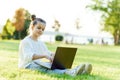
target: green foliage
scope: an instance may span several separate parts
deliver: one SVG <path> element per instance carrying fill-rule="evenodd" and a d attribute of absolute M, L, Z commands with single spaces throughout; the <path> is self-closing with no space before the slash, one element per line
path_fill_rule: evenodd
<path fill-rule="evenodd" d="M 14 26 L 12 26 L 12 24 L 10 20 L 8 19 L 6 22 L 6 23 L 3 28 L 2 34 L 2 38 L 5 39 L 11 39 L 13 37 L 13 33 L 15 30 Z"/>
<path fill-rule="evenodd" d="M 58 46 L 62 46 L 77 47 L 78 49 L 77 53 L 74 60 L 72 68 L 73 67 L 74 67 L 80 64 L 80 63 L 84 63 L 89 62 L 87 63 L 92 63 L 93 67 L 93 71 L 92 71 L 91 75 L 81 75 L 74 77 L 69 76 L 64 74 L 61 75 L 57 74 L 49 74 L 41 72 L 36 71 L 28 70 L 21 69 L 21 70 L 17 68 L 18 60 L 18 51 L 19 41 L 7 40 L 2 40 L 4 41 L 0 41 L 0 60 L 0 80 L 120 80 L 120 62 L 119 57 L 120 59 L 120 46 L 108 46 L 90 45 L 82 46 L 78 45 L 74 45 L 58 44 L 60 45 L 53 44 L 51 48 L 51 44 L 48 43 L 47 45 L 50 50 L 55 51 L 56 47 Z"/>
<path fill-rule="evenodd" d="M 63 35 L 56 35 L 55 38 L 56 41 L 63 41 L 64 38 Z"/>
<path fill-rule="evenodd" d="M 23 27 L 23 29 L 19 30 L 16 29 L 14 33 L 14 39 L 18 39 L 16 40 L 23 39 L 26 35 L 27 37 L 28 31 L 28 30 L 31 20 L 30 19 L 31 13 L 30 15 L 29 11 L 24 9 L 25 13 L 24 18 L 25 16 Z M 19 24 L 18 22 L 17 24 Z M 17 14 L 16 13 L 16 15 L 17 15 Z"/>
<path fill-rule="evenodd" d="M 18 39 L 16 40 L 22 39 L 26 36 L 28 35 L 28 30 L 31 20 L 27 19 L 26 18 L 24 25 L 24 29 L 21 31 L 15 31 L 14 34 L 14 39 Z"/>
<path fill-rule="evenodd" d="M 88 6 L 94 10 L 98 10 L 102 12 L 103 12 L 102 18 L 103 18 L 102 24 L 104 25 L 104 29 L 102 30 L 108 31 L 114 36 L 115 44 L 119 44 L 120 36 L 120 1 L 118 0 L 92 0 L 94 3 L 92 5 Z"/>

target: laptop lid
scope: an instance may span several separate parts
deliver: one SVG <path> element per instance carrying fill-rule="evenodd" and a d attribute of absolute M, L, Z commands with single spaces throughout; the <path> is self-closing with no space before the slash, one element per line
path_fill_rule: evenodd
<path fill-rule="evenodd" d="M 76 54 L 77 48 L 67 47 L 57 47 L 56 51 L 53 62 L 51 68 L 52 69 L 62 69 L 71 68 L 72 64 Z"/>

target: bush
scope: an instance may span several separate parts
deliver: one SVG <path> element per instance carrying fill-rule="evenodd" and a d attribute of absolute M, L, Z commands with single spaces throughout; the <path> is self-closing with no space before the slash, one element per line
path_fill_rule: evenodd
<path fill-rule="evenodd" d="M 56 35 L 55 38 L 56 41 L 63 41 L 63 36 L 61 35 Z"/>

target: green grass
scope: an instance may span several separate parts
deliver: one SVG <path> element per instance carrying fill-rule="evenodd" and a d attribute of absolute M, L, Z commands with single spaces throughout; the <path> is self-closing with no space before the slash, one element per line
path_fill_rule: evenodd
<path fill-rule="evenodd" d="M 10 41 L 4 40 L 5 41 L 0 41 L 0 80 L 120 80 L 120 46 L 109 46 L 91 45 L 69 45 L 57 43 L 58 44 L 51 44 L 47 43 L 48 48 L 52 51 L 55 51 L 56 47 L 59 46 L 64 46 L 77 47 L 78 49 L 74 62 L 72 67 L 74 67 L 80 64 L 81 63 L 91 63 L 93 65 L 93 69 L 91 75 L 81 75 L 74 77 L 69 76 L 67 75 L 49 74 L 44 73 L 36 71 L 26 70 L 23 69 L 21 70 L 17 68 L 18 58 L 18 49 L 19 41 L 11 40 Z"/>

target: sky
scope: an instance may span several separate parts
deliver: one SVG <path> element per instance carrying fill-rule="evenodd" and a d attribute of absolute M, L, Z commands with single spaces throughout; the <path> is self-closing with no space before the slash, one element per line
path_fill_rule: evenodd
<path fill-rule="evenodd" d="M 93 11 L 90 9 L 86 8 L 86 5 L 91 4 L 91 0 L 11 0 L 13 1 L 7 0 L 0 0 L 0 18 L 0 25 L 4 25 L 6 21 L 8 18 L 12 20 L 13 17 L 15 13 L 15 9 L 16 10 L 19 8 L 23 8 L 27 10 L 32 14 L 34 14 L 38 17 L 40 17 L 47 21 L 46 31 L 55 31 L 50 27 L 53 26 L 54 20 L 57 19 L 61 25 L 60 32 L 72 33 L 73 34 L 90 35 L 94 36 L 100 32 L 100 15 L 102 15 L 98 12 Z M 75 25 L 75 21 L 78 17 L 79 19 L 81 28 L 78 30 L 76 30 Z"/>

